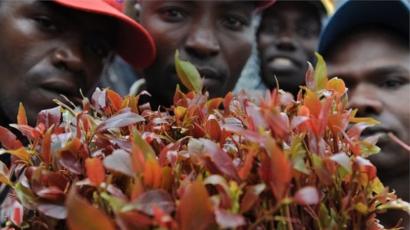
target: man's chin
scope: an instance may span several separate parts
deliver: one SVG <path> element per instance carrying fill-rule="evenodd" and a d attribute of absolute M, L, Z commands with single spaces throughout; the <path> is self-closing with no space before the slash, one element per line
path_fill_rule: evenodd
<path fill-rule="evenodd" d="M 276 78 L 281 89 L 286 88 L 293 88 L 297 85 L 302 84 L 304 80 L 304 73 L 300 72 L 302 71 L 298 69 L 292 69 L 292 70 L 280 72 L 270 72 L 270 74 L 265 74 L 263 77 L 264 81 L 272 88 L 272 87 L 276 87 Z"/>

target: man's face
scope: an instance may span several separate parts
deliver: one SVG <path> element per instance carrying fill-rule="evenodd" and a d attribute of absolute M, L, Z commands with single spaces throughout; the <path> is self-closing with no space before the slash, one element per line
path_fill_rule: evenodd
<path fill-rule="evenodd" d="M 403 175 L 408 177 L 409 169 L 409 160 L 410 154 L 389 138 L 386 133 L 391 132 L 407 144 L 410 145 L 410 54 L 408 45 L 399 38 L 389 35 L 389 32 L 378 30 L 366 30 L 362 32 L 355 32 L 336 45 L 331 52 L 329 56 L 325 58 L 329 66 L 329 76 L 337 76 L 343 78 L 349 88 L 349 97 L 352 108 L 359 108 L 359 116 L 370 116 L 375 118 L 381 122 L 381 125 L 364 130 L 364 136 L 376 135 L 380 136 L 378 145 L 381 149 L 381 153 L 375 155 L 370 158 L 377 166 L 381 177 L 387 177 Z"/>
<path fill-rule="evenodd" d="M 34 124 L 37 113 L 41 110 L 55 106 L 51 99 L 57 98 L 62 100 L 60 93 L 75 101 L 80 98 L 79 89 L 86 93 L 92 89 L 101 74 L 104 64 L 111 50 L 113 42 L 112 36 L 115 26 L 112 21 L 103 17 L 81 13 L 77 11 L 69 10 L 56 5 L 50 1 L 20 0 L 18 1 L 2 1 L 0 8 L 0 99 L 0 117 L 3 124 L 15 121 L 19 101 L 24 103 L 30 124 Z"/>
<path fill-rule="evenodd" d="M 321 27 L 319 12 L 311 3 L 300 1 L 279 1 L 263 13 L 263 18 L 258 33 L 258 48 L 261 61 L 261 75 L 262 79 L 269 88 L 276 87 L 275 75 L 278 80 L 280 88 L 295 94 L 299 91 L 299 87 L 304 81 L 305 72 L 307 69 L 307 61 L 314 62 L 314 52 L 318 42 L 318 38 Z"/>
<path fill-rule="evenodd" d="M 178 79 L 175 71 L 174 60 L 175 50 L 179 50 L 181 59 L 189 61 L 197 67 L 204 80 L 204 88 L 209 91 L 211 97 L 224 96 L 228 91 L 232 90 L 237 81 L 241 71 L 250 54 L 253 40 L 254 32 L 251 22 L 255 4 L 249 2 L 231 1 L 161 1 L 141 1 L 140 23 L 152 34 L 157 46 L 157 58 L 154 64 L 144 71 L 148 90 L 153 96 L 153 104 L 169 105 L 172 101 Z"/>

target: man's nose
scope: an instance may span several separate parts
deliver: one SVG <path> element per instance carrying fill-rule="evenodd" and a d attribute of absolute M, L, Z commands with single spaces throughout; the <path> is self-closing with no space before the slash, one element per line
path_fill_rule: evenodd
<path fill-rule="evenodd" d="M 84 70 L 84 56 L 81 41 L 78 39 L 66 39 L 66 40 L 57 45 L 57 47 L 54 52 L 52 56 L 52 62 L 57 68 L 66 70 L 73 73 L 82 73 Z"/>
<path fill-rule="evenodd" d="M 291 51 L 295 51 L 296 49 L 296 44 L 293 33 L 288 29 L 284 30 L 281 30 L 279 34 L 277 36 L 275 44 L 278 50 Z"/>
<path fill-rule="evenodd" d="M 379 98 L 377 95 L 377 90 L 373 88 L 376 87 L 369 84 L 362 84 L 357 86 L 353 89 L 349 95 L 349 101 L 350 99 L 349 105 L 350 107 L 359 109 L 358 110 L 358 115 L 361 116 L 368 116 L 377 115 L 381 113 L 383 109 L 383 103 Z"/>
<path fill-rule="evenodd" d="M 213 29 L 208 27 L 202 26 L 198 26 L 197 28 L 193 28 L 186 40 L 185 48 L 188 54 L 192 55 L 198 58 L 202 58 L 216 56 L 220 51 L 220 45 L 215 33 L 217 33 Z"/>

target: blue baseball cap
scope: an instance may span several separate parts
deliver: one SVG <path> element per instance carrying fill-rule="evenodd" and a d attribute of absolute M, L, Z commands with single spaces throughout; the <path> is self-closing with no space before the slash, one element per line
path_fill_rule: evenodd
<path fill-rule="evenodd" d="M 340 4 L 333 16 L 329 18 L 322 31 L 320 37 L 318 51 L 321 55 L 325 54 L 337 39 L 344 36 L 352 30 L 366 26 L 378 26 L 390 29 L 396 32 L 408 40 L 409 36 L 410 4 L 407 0 L 370 1 L 350 0 L 346 0 Z"/>

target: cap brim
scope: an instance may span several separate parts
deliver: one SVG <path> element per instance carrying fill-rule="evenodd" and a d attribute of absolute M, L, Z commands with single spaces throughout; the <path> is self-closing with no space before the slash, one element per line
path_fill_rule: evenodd
<path fill-rule="evenodd" d="M 324 54 L 329 50 L 334 42 L 340 37 L 356 28 L 367 25 L 378 26 L 389 28 L 405 36 L 409 37 L 409 16 L 410 8 L 409 4 L 404 1 L 351 1 L 351 0 L 343 3 L 329 20 L 323 30 L 320 36 L 320 40 L 318 49 L 319 53 Z"/>
<path fill-rule="evenodd" d="M 117 37 L 116 51 L 121 57 L 135 68 L 144 68 L 150 65 L 154 61 L 156 53 L 155 43 L 147 30 L 138 23 L 124 14 L 103 1 L 104 0 L 54 0 L 56 3 L 66 7 L 85 12 L 108 16 L 119 22 L 119 29 Z"/>
<path fill-rule="evenodd" d="M 257 0 L 256 3 L 256 7 L 257 11 L 262 11 L 266 9 L 267 8 L 268 8 L 276 2 L 276 0 Z"/>

